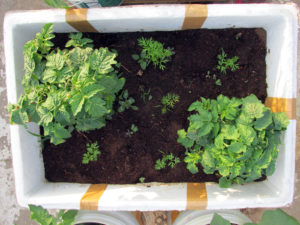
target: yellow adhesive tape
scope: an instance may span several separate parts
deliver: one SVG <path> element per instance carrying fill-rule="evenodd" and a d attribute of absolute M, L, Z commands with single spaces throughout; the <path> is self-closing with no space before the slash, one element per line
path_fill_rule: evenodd
<path fill-rule="evenodd" d="M 207 5 L 195 4 L 188 4 L 186 5 L 185 18 L 182 26 L 182 30 L 193 29 L 200 29 L 205 21 L 208 15 L 208 10 Z"/>
<path fill-rule="evenodd" d="M 265 106 L 270 108 L 271 110 L 271 112 L 286 112 L 290 120 L 295 120 L 296 118 L 296 99 L 294 98 L 283 98 L 267 97 L 266 101 L 265 102 Z"/>
<path fill-rule="evenodd" d="M 98 210 L 98 202 L 101 197 L 106 189 L 107 188 L 107 184 L 91 184 L 87 191 L 86 192 L 83 196 L 80 201 L 80 209 L 83 210 Z"/>
<path fill-rule="evenodd" d="M 171 224 L 174 224 L 175 221 L 179 215 L 179 211 L 172 211 L 171 214 Z"/>
<path fill-rule="evenodd" d="M 87 21 L 87 17 L 88 9 L 66 9 L 66 15 L 65 13 L 66 21 L 66 22 L 78 31 L 81 32 L 99 32 Z"/>
<path fill-rule="evenodd" d="M 134 217 L 135 215 L 136 220 L 138 221 L 139 225 L 143 225 L 142 217 L 142 213 L 139 211 L 132 211 L 131 213 Z"/>
<path fill-rule="evenodd" d="M 202 210 L 206 209 L 207 205 L 207 196 L 206 187 L 205 183 L 187 183 L 187 205 L 186 209 L 189 210 Z"/>

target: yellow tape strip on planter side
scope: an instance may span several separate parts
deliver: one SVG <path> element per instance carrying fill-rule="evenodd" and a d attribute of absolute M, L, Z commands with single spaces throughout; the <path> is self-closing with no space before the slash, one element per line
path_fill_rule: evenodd
<path fill-rule="evenodd" d="M 208 15 L 208 10 L 207 5 L 194 4 L 187 4 L 186 7 L 185 16 L 184 21 L 182 26 L 182 30 L 193 29 L 200 29 L 205 21 Z"/>
<path fill-rule="evenodd" d="M 187 183 L 187 204 L 186 209 L 189 210 L 202 210 L 206 209 L 207 205 L 207 196 L 206 187 L 205 183 Z"/>
<path fill-rule="evenodd" d="M 286 112 L 290 120 L 295 120 L 296 118 L 296 98 L 281 98 L 271 97 L 267 97 L 266 101 L 265 102 L 265 106 L 269 107 L 271 110 L 271 112 Z"/>
<path fill-rule="evenodd" d="M 87 21 L 87 17 L 88 9 L 81 8 L 83 9 L 66 9 L 66 15 L 65 13 L 66 21 L 66 22 L 78 31 L 81 32 L 99 32 Z"/>
<path fill-rule="evenodd" d="M 87 191 L 86 192 L 83 196 L 80 201 L 80 210 L 98 210 L 98 202 L 101 197 L 106 189 L 107 188 L 107 184 L 91 184 Z"/>

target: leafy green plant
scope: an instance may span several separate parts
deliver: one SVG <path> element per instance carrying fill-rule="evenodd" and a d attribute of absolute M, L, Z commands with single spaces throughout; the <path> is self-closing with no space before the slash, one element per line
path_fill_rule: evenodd
<path fill-rule="evenodd" d="M 86 144 L 87 152 L 88 153 L 84 153 L 82 161 L 82 164 L 87 164 L 92 161 L 97 161 L 99 153 L 100 154 L 101 154 L 101 150 L 100 152 L 98 142 L 93 142 L 95 143 L 88 143 Z"/>
<path fill-rule="evenodd" d="M 133 106 L 133 105 L 135 102 L 135 100 L 131 97 L 129 97 L 128 90 L 124 90 L 119 97 L 119 103 L 118 112 L 123 112 L 127 109 L 138 110 L 138 107 L 137 106 Z"/>
<path fill-rule="evenodd" d="M 164 169 L 166 166 L 167 165 L 172 168 L 174 168 L 180 161 L 179 157 L 173 157 L 175 156 L 171 153 L 167 155 L 165 155 L 161 158 L 163 159 L 158 159 L 155 164 L 155 169 L 158 170 Z M 159 152 L 163 152 L 161 153 L 166 154 L 162 151 Z"/>
<path fill-rule="evenodd" d="M 226 74 L 226 70 L 229 69 L 232 71 L 239 69 L 239 64 L 237 62 L 239 58 L 238 56 L 235 56 L 231 58 L 227 58 L 227 54 L 225 53 L 223 48 L 221 48 L 221 53 L 217 56 L 218 60 L 218 62 L 217 69 L 224 74 Z"/>
<path fill-rule="evenodd" d="M 175 54 L 175 53 L 172 48 L 164 48 L 163 43 L 161 43 L 157 41 L 152 40 L 152 38 L 147 39 L 143 37 L 138 39 L 138 45 L 143 48 L 140 54 L 141 55 L 135 54 L 133 54 L 132 57 L 135 60 L 140 64 L 142 70 L 145 70 L 150 63 L 152 62 L 155 67 L 159 66 L 158 67 L 162 70 L 166 69 L 165 68 L 165 64 L 171 60 L 171 56 Z"/>
<path fill-rule="evenodd" d="M 275 209 L 277 210 L 266 210 L 263 214 L 261 221 L 257 224 L 258 223 L 246 223 L 243 225 L 300 225 L 300 224 L 294 217 L 290 216 L 286 213 L 280 209 Z M 229 221 L 225 219 L 221 216 L 219 214 L 215 213 L 210 224 L 211 225 L 229 225 L 231 224 L 230 221 Z"/>
<path fill-rule="evenodd" d="M 180 96 L 176 94 L 172 93 L 168 93 L 167 95 L 163 96 L 161 100 L 162 106 L 162 114 L 164 114 L 169 110 L 171 110 L 176 106 L 174 105 L 180 101 Z"/>
<path fill-rule="evenodd" d="M 53 28 L 53 24 L 49 23 L 44 25 L 40 33 L 36 33 L 36 38 L 28 42 L 24 46 L 24 69 L 25 73 L 23 77 L 22 83 L 25 93 L 21 95 L 16 104 L 9 104 L 8 109 L 11 123 L 21 124 L 26 127 L 26 123 L 30 122 L 34 122 L 43 127 L 44 135 L 50 138 L 50 141 L 56 145 L 65 142 L 66 139 L 70 137 L 74 128 L 79 131 L 87 131 L 102 128 L 113 114 L 113 105 L 116 98 L 116 94 L 123 88 L 125 82 L 125 78 L 119 78 L 118 73 L 113 66 L 117 63 L 115 60 L 117 54 L 110 51 L 106 48 L 93 49 L 89 47 L 85 46 L 85 48 L 77 47 L 62 50 L 58 49 L 52 49 L 53 45 L 51 41 L 55 36 L 52 34 Z M 78 43 L 83 43 L 90 44 L 89 41 L 79 41 L 78 35 Z"/>
<path fill-rule="evenodd" d="M 93 40 L 92 40 L 88 38 L 82 38 L 82 33 L 80 32 L 76 33 L 72 33 L 69 35 L 69 39 L 71 39 L 66 43 L 65 47 L 78 47 L 82 48 L 87 47 L 93 48 Z"/>
<path fill-rule="evenodd" d="M 178 131 L 178 142 L 182 144 L 186 149 L 186 156 L 184 160 L 187 164 L 187 169 L 194 174 L 198 172 L 197 164 L 201 164 L 205 173 L 210 174 L 216 173 L 220 177 L 219 184 L 222 187 L 228 187 L 233 183 L 241 184 L 251 182 L 259 178 L 263 175 L 270 176 L 275 170 L 275 165 L 278 154 L 281 134 L 288 126 L 289 120 L 286 114 L 282 112 L 278 113 L 273 113 L 259 101 L 255 95 L 251 95 L 245 98 L 240 99 L 234 98 L 230 99 L 220 94 L 216 100 L 201 98 L 201 101 L 196 101 L 189 106 L 188 111 L 195 111 L 196 113 L 188 117 L 189 125 L 187 130 L 182 129 Z"/>
<path fill-rule="evenodd" d="M 146 98 L 149 102 L 150 101 L 152 100 L 152 96 L 150 92 L 151 92 L 151 91 L 150 87 L 147 91 L 144 90 L 144 86 L 139 86 L 139 89 L 141 93 L 141 97 L 143 100 L 145 104 L 146 102 Z"/>
<path fill-rule="evenodd" d="M 76 217 L 78 211 L 76 210 L 59 210 L 59 211 L 56 217 L 50 215 L 47 210 L 46 210 L 40 206 L 29 205 L 29 209 L 31 213 L 30 218 L 35 221 L 42 225 L 70 225 L 74 224 L 74 223 L 75 215 Z"/>
<path fill-rule="evenodd" d="M 132 124 L 130 128 L 130 130 L 127 130 L 126 135 L 130 137 L 135 133 L 138 131 L 138 127 L 134 124 Z"/>
<path fill-rule="evenodd" d="M 62 8 L 69 9 L 72 8 L 67 5 L 69 4 L 67 4 L 62 0 L 44 0 L 45 3 L 54 8 Z"/>

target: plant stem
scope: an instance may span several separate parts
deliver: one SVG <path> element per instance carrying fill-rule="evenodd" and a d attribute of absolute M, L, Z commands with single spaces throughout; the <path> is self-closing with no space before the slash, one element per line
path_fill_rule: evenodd
<path fill-rule="evenodd" d="M 85 134 L 77 130 L 76 131 L 82 136 L 91 144 L 93 143 Z"/>
<path fill-rule="evenodd" d="M 121 64 L 121 68 L 122 67 L 129 73 L 131 73 L 131 71 L 125 67 L 125 66 Z"/>

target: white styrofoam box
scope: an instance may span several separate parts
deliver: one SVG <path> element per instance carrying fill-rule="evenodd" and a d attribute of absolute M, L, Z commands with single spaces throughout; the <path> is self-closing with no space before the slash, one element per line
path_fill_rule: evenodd
<path fill-rule="evenodd" d="M 297 22 L 297 8 L 290 4 L 279 5 L 257 4 L 241 5 L 207 5 L 208 15 L 201 28 L 217 29 L 222 28 L 242 28 L 261 27 L 267 31 L 267 46 L 268 52 L 266 58 L 267 69 L 268 97 L 295 99 L 296 95 Z M 41 205 L 47 208 L 79 209 L 81 199 L 90 186 L 89 184 L 64 183 L 55 183 L 47 182 L 44 177 L 44 170 L 40 144 L 37 138 L 31 135 L 21 126 L 11 124 L 11 142 L 17 198 L 20 205 L 25 206 L 29 204 Z M 227 189 L 222 189 L 215 183 L 206 183 L 207 201 L 206 209 L 226 209 L 252 207 L 279 207 L 291 203 L 293 199 L 294 186 L 296 124 L 295 118 L 291 118 L 288 128 L 284 135 L 277 163 L 276 173 L 262 182 L 255 182 L 245 185 L 234 185 Z M 4 36 L 6 64 L 8 102 L 15 103 L 22 92 L 21 82 L 23 74 L 23 45 L 40 31 L 43 25 L 50 22 L 54 23 L 54 32 L 72 32 L 77 31 L 66 22 L 66 11 L 59 9 L 53 10 L 23 11 L 6 14 L 4 24 Z M 85 17 L 93 27 L 100 32 L 168 31 L 173 30 L 181 30 L 185 19 L 186 5 L 146 5 L 122 7 L 89 9 Z M 152 183 L 149 188 L 145 185 L 108 185 L 97 204 L 97 210 L 184 210 L 188 208 L 187 183 L 170 184 Z M 38 125 L 30 124 L 31 131 L 38 132 Z"/>

